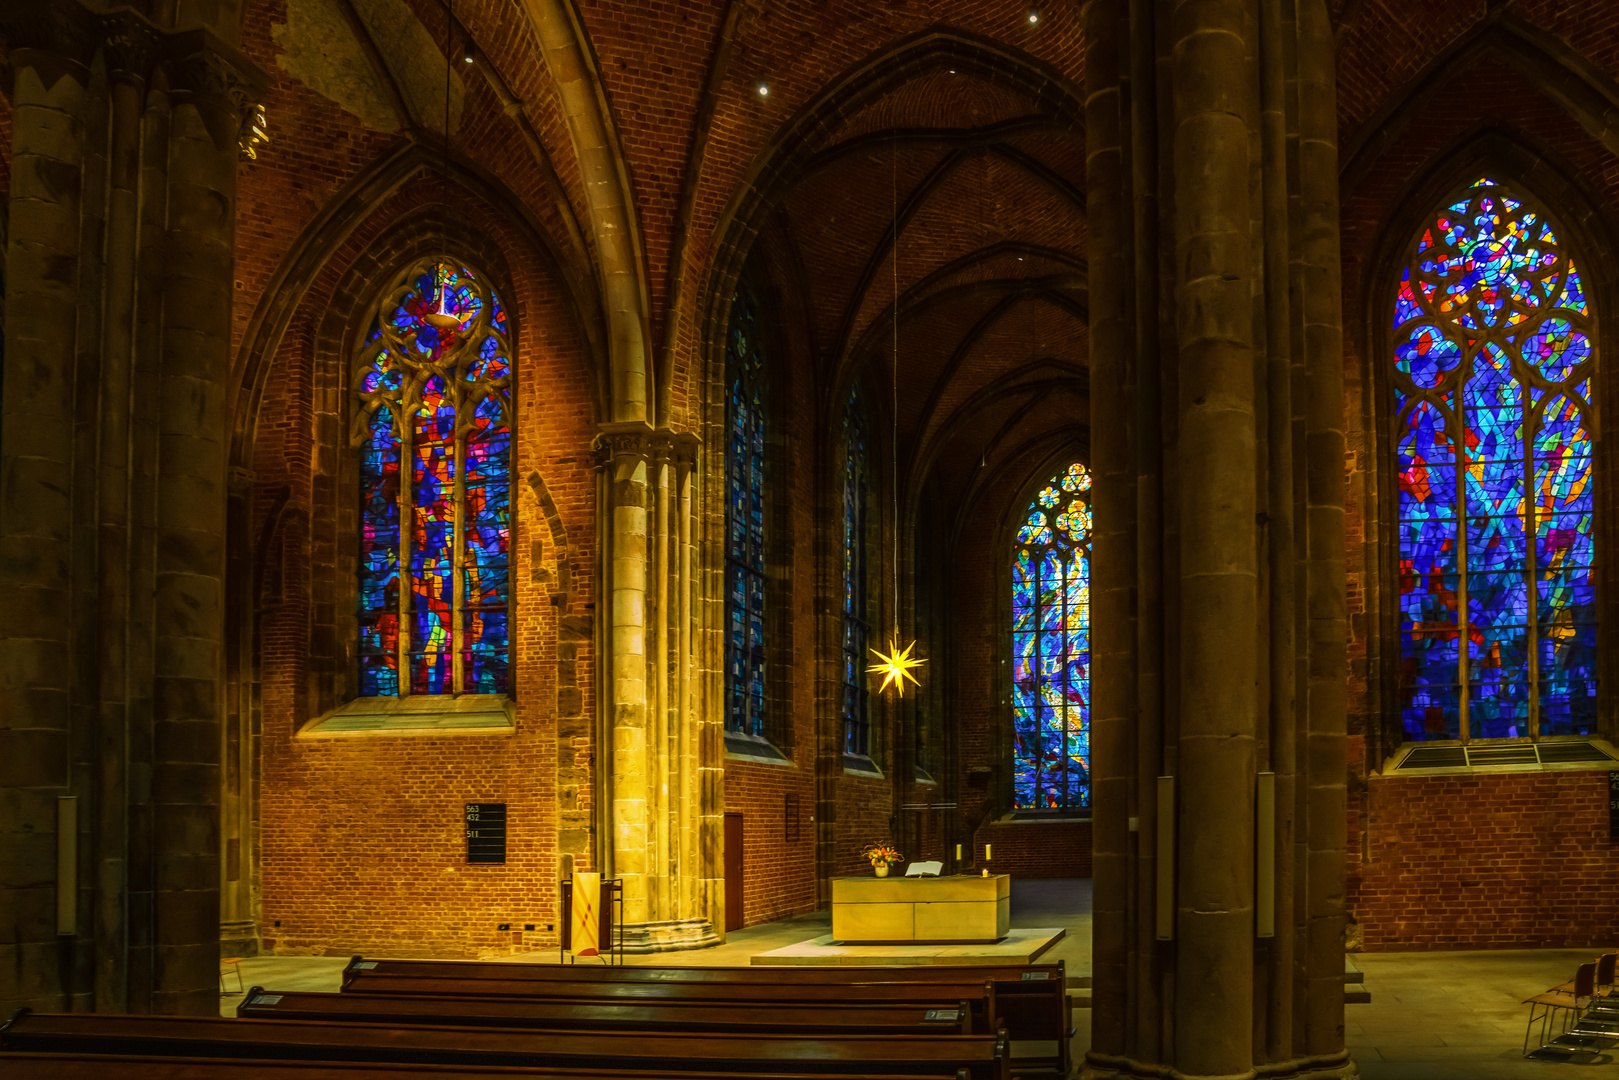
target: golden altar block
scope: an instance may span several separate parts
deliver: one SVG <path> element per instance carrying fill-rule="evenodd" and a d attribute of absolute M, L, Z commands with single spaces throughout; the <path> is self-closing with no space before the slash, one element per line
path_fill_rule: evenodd
<path fill-rule="evenodd" d="M 1006 936 L 1009 930 L 1010 877 L 1004 874 L 987 877 L 961 876 L 935 877 L 839 877 L 832 881 L 832 941 L 846 944 L 992 943 Z"/>

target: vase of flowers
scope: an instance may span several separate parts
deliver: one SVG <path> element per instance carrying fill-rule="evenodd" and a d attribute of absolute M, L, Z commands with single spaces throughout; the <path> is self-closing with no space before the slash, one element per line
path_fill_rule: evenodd
<path fill-rule="evenodd" d="M 904 860 L 904 856 L 891 844 L 885 843 L 867 845 L 861 852 L 862 856 L 868 859 L 873 866 L 875 875 L 880 878 L 888 875 L 890 865 Z"/>

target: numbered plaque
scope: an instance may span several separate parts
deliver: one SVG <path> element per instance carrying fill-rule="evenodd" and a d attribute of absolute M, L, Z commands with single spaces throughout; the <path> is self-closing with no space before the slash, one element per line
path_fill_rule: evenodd
<path fill-rule="evenodd" d="M 468 863 L 506 863 L 507 804 L 485 803 L 470 803 L 465 805 L 465 827 Z"/>
<path fill-rule="evenodd" d="M 1609 771 L 1609 779 L 1610 839 L 1619 840 L 1619 771 Z"/>

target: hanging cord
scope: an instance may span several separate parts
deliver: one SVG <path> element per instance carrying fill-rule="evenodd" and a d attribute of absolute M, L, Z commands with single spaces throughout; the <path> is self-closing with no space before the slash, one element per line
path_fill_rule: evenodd
<path fill-rule="evenodd" d="M 892 551 L 891 556 L 893 619 L 893 643 L 896 648 L 899 639 L 900 613 L 898 552 L 899 548 L 898 487 L 897 449 L 898 437 L 897 391 L 899 354 L 898 347 L 899 295 L 898 291 L 899 229 L 897 214 L 897 134 L 891 138 L 891 213 L 893 234 L 891 259 L 893 283 L 893 293 L 891 393 L 891 445 Z"/>

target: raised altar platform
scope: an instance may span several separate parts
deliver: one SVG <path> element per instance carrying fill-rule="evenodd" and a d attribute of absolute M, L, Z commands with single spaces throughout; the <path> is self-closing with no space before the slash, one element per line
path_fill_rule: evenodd
<path fill-rule="evenodd" d="M 813 965 L 859 965 L 882 966 L 937 965 L 1014 965 L 1031 963 L 1066 935 L 1065 928 L 1013 928 L 1000 941 L 990 944 L 943 944 L 857 945 L 839 944 L 828 934 L 752 956 L 750 963 L 757 966 Z"/>

